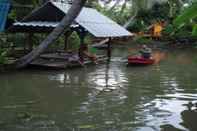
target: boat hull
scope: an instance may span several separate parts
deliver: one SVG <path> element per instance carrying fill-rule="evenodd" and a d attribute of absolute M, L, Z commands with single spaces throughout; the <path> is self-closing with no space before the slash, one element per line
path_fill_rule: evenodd
<path fill-rule="evenodd" d="M 154 64 L 155 60 L 151 58 L 149 59 L 144 58 L 140 57 L 136 57 L 130 56 L 128 58 L 128 65 L 139 65 L 143 66 L 150 65 Z"/>

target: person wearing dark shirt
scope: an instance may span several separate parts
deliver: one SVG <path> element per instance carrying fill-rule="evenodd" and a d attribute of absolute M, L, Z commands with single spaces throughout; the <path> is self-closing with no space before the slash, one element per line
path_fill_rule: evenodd
<path fill-rule="evenodd" d="M 146 45 L 142 45 L 142 47 L 139 52 L 143 58 L 148 59 L 150 59 L 152 54 L 152 49 L 147 47 Z"/>

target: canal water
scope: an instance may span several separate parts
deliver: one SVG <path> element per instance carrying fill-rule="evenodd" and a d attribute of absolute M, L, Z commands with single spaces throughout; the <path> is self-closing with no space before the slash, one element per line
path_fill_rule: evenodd
<path fill-rule="evenodd" d="M 144 67 L 128 67 L 124 62 L 124 57 L 128 56 L 128 51 L 126 47 L 120 47 L 113 50 L 112 61 L 108 64 L 91 66 L 69 70 L 54 71 L 50 70 L 37 70 L 33 69 L 10 72 L 0 74 L 0 131 L 177 131 L 181 130 L 186 131 L 197 131 L 197 111 L 195 105 L 197 102 L 197 49 L 180 49 L 165 51 L 157 51 L 153 54 L 157 60 L 157 64 Z"/>

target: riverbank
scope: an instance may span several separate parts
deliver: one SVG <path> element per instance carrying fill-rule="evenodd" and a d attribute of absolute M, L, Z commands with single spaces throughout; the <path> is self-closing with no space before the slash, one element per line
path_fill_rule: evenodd
<path fill-rule="evenodd" d="M 141 46 L 141 45 L 145 44 L 154 50 L 163 50 L 167 51 L 168 50 L 185 49 L 193 49 L 197 48 L 197 41 L 196 39 L 188 40 L 189 39 L 175 40 L 166 39 L 160 40 L 155 40 L 148 38 L 139 37 L 135 37 L 135 38 L 124 39 L 118 40 L 116 39 L 112 40 L 112 44 L 114 48 L 119 48 L 119 46 L 128 46 L 128 48 L 133 47 L 140 48 Z M 1 63 L 0 67 L 0 71 L 14 70 L 13 62 L 13 58 L 9 60 L 8 61 L 9 64 L 2 65 Z M 15 56 L 14 54 L 12 54 L 12 57 Z M 16 55 L 17 56 L 19 56 L 19 54 Z M 15 58 L 14 62 L 16 60 Z M 21 56 L 21 51 L 20 54 Z M 124 55 L 123 57 L 125 57 Z"/>
<path fill-rule="evenodd" d="M 173 49 L 188 48 L 196 48 L 197 46 L 197 39 L 195 38 L 190 39 L 180 38 L 176 38 L 178 39 L 174 38 L 175 39 L 170 38 L 162 38 L 159 40 L 155 40 L 150 38 L 142 37 L 135 37 L 137 38 L 133 38 L 133 39 L 126 42 L 124 43 L 129 43 L 133 45 L 134 46 L 139 46 L 145 44 L 150 47 L 154 49 L 171 49 L 175 48 Z"/>

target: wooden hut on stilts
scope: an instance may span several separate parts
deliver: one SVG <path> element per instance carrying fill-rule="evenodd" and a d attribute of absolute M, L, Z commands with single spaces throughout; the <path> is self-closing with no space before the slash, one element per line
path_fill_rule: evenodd
<path fill-rule="evenodd" d="M 106 51 L 106 57 L 101 56 L 97 56 L 97 61 L 103 60 L 107 58 L 109 60 L 111 56 L 111 39 L 118 37 L 125 37 L 132 36 L 132 34 L 112 20 L 98 12 L 98 11 L 92 8 L 84 7 L 78 16 L 70 27 L 70 31 L 76 31 L 79 36 L 80 40 L 80 45 L 79 49 L 78 54 L 72 54 L 79 57 L 79 60 L 77 60 L 71 64 L 68 57 L 73 57 L 68 52 L 54 53 L 44 53 L 40 55 L 40 57 L 32 62 L 31 65 L 38 66 L 53 68 L 66 68 L 69 66 L 77 66 L 85 64 L 91 63 L 91 61 L 85 58 L 84 54 L 82 49 L 84 45 L 84 39 L 87 33 L 89 33 L 98 38 L 108 38 L 107 46 Z M 32 36 L 36 33 L 48 33 L 52 31 L 58 25 L 62 18 L 66 15 L 68 11 L 71 6 L 71 4 L 64 2 L 49 1 L 37 9 L 36 9 L 30 14 L 26 16 L 22 21 L 16 22 L 10 27 L 8 31 L 14 33 L 20 32 L 21 33 L 28 33 L 28 41 L 29 49 L 31 50 L 33 49 Z M 64 35 L 65 39 L 65 45 L 64 50 L 67 50 L 68 44 L 69 44 L 67 40 L 71 33 L 66 30 Z"/>

